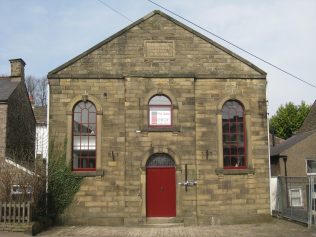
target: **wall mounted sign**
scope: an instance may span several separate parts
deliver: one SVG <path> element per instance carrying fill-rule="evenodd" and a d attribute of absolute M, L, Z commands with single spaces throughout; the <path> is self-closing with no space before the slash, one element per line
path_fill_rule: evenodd
<path fill-rule="evenodd" d="M 170 108 L 155 108 L 150 111 L 149 119 L 150 117 L 150 125 L 153 126 L 171 126 L 171 113 Z"/>
<path fill-rule="evenodd" d="M 175 57 L 175 53 L 174 42 L 173 40 L 146 40 L 144 43 L 144 55 L 145 59 L 172 59 Z"/>

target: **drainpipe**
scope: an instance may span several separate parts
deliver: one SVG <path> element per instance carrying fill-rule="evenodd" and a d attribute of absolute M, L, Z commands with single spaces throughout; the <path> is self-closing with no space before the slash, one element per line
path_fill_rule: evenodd
<path fill-rule="evenodd" d="M 280 155 L 280 158 L 282 158 L 284 163 L 285 180 L 286 188 L 286 196 L 287 204 L 289 207 L 289 203 L 288 190 L 288 182 L 287 178 L 288 180 L 287 173 L 287 162 L 288 156 L 286 155 Z"/>

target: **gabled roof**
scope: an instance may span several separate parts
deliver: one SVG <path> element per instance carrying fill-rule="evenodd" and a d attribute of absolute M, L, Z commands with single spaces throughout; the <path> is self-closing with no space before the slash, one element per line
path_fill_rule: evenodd
<path fill-rule="evenodd" d="M 270 148 L 270 156 L 277 156 L 281 154 L 281 153 L 295 145 L 303 140 L 316 132 L 316 129 L 310 131 L 296 134 L 286 140 L 278 145 Z"/>
<path fill-rule="evenodd" d="M 173 18 L 166 14 L 158 10 L 155 10 L 144 17 L 138 20 L 120 31 L 108 38 L 101 42 L 84 52 L 53 70 L 48 73 L 48 78 L 53 78 L 52 75 L 57 73 L 62 70 L 79 60 L 104 45 L 116 38 L 120 36 L 132 28 L 147 20 L 148 19 L 157 14 L 167 19 L 177 25 L 190 32 L 196 36 L 202 39 L 218 48 L 222 50 L 233 57 L 247 65 L 251 68 L 256 71 L 263 76 L 266 76 L 266 72 L 256 66 L 247 60 L 234 53 L 228 49 L 224 47 L 212 40 L 182 23 Z"/>
<path fill-rule="evenodd" d="M 7 102 L 10 96 L 16 88 L 18 86 L 19 82 L 17 81 L 11 81 L 10 78 L 0 78 L 0 102 Z"/>
<path fill-rule="evenodd" d="M 316 129 L 316 99 L 311 108 L 309 112 L 302 125 L 298 131 L 299 132 L 305 132 L 310 131 Z"/>

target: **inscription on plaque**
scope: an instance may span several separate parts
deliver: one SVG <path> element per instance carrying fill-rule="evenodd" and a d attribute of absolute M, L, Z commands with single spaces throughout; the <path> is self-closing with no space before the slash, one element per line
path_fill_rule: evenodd
<path fill-rule="evenodd" d="M 154 40 L 149 40 L 144 42 L 145 45 L 144 50 L 144 55 L 146 59 L 173 59 L 175 55 L 174 42 L 175 41 L 168 40 L 170 41 Z"/>

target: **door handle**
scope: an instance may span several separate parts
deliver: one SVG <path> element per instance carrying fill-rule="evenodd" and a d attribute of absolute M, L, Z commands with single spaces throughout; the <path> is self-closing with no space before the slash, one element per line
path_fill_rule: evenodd
<path fill-rule="evenodd" d="M 164 191 L 164 187 L 162 185 L 160 188 L 161 193 L 162 192 Z"/>

